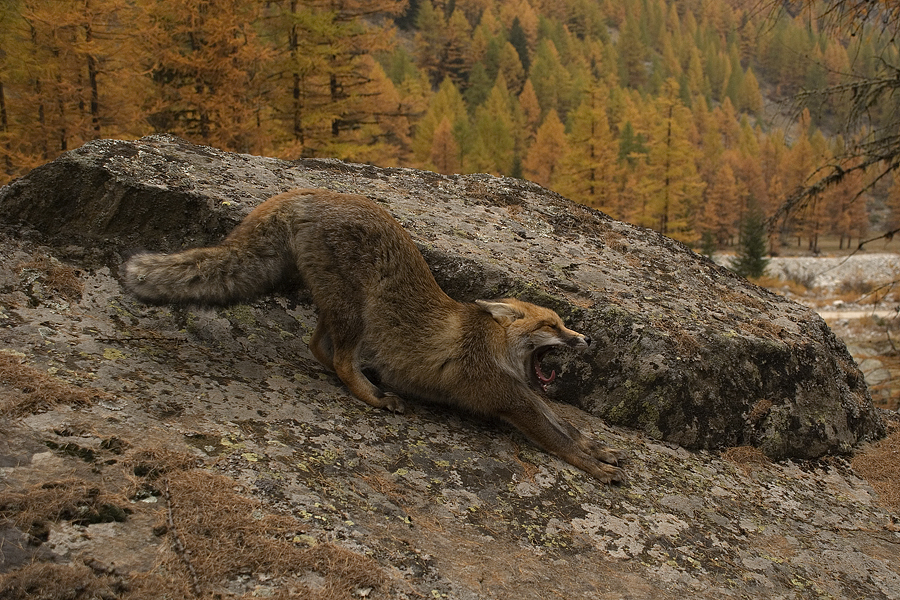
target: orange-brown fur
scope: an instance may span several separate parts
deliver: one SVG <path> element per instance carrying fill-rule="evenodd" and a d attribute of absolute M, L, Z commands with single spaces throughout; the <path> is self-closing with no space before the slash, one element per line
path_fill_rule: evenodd
<path fill-rule="evenodd" d="M 125 264 L 125 284 L 137 297 L 150 302 L 201 303 L 221 304 L 249 299 L 267 291 L 298 271 L 318 308 L 318 323 L 309 346 L 317 360 L 338 376 L 354 396 L 376 407 L 402 411 L 400 395 L 450 404 L 483 415 L 499 417 L 513 424 L 541 447 L 606 482 L 624 480 L 624 474 L 616 465 L 621 453 L 596 443 L 554 413 L 539 393 L 547 379 L 535 368 L 543 350 L 554 345 L 586 349 L 591 339 L 565 327 L 555 311 L 513 299 L 459 303 L 443 293 L 411 238 L 385 210 L 364 197 L 321 190 L 294 190 L 273 197 L 256 208 L 219 246 L 194 249 L 170 255 L 139 254 Z M 361 372 L 364 365 L 377 372 L 381 385 L 375 385 Z"/>

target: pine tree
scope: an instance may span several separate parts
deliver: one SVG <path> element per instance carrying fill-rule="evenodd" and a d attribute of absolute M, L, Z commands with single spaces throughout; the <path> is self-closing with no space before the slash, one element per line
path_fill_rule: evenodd
<path fill-rule="evenodd" d="M 769 260 L 765 258 L 766 250 L 766 229 L 765 220 L 761 212 L 755 204 L 751 205 L 741 227 L 741 238 L 737 255 L 731 266 L 732 270 L 743 277 L 750 278 L 761 278 L 765 273 Z"/>
<path fill-rule="evenodd" d="M 530 65 L 530 54 L 528 46 L 528 41 L 524 30 L 517 15 L 513 21 L 509 33 L 509 43 L 513 46 L 517 53 L 524 72 L 528 72 Z"/>

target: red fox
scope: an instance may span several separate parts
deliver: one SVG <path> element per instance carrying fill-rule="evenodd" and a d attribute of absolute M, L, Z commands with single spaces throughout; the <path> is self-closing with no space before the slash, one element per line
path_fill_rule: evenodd
<path fill-rule="evenodd" d="M 591 338 L 567 328 L 555 311 L 511 298 L 470 303 L 456 302 L 442 291 L 408 233 L 384 209 L 365 197 L 315 189 L 297 189 L 272 197 L 253 210 L 218 246 L 193 249 L 168 255 L 147 253 L 134 256 L 124 266 L 124 284 L 137 298 L 150 303 L 227 304 L 251 299 L 269 291 L 287 278 L 299 274 L 318 308 L 318 322 L 308 346 L 316 359 L 340 379 L 355 397 L 375 407 L 403 411 L 400 395 L 448 404 L 485 416 L 499 417 L 515 426 L 540 447 L 605 482 L 624 482 L 624 472 L 617 466 L 621 451 L 602 446 L 556 415 L 541 396 L 556 374 L 544 374 L 539 363 L 546 352 L 557 345 L 586 350 Z M 371 382 L 362 371 L 364 366 L 378 374 L 379 386 Z"/>

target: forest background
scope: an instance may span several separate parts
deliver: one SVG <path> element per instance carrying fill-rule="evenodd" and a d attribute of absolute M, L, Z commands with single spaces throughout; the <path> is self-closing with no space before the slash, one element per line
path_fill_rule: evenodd
<path fill-rule="evenodd" d="M 447 173 L 485 172 L 530 179 L 579 202 L 707 250 L 733 247 L 747 222 L 782 215 L 767 241 L 770 252 L 799 247 L 817 252 L 822 238 L 837 239 L 841 247 L 900 224 L 900 178 L 850 169 L 858 159 L 847 148 L 893 123 L 900 99 L 889 95 L 867 107 L 865 123 L 854 122 L 840 94 L 806 97 L 802 108 L 791 99 L 815 89 L 852 89 L 853 80 L 881 77 L 885 64 L 900 64 L 896 41 L 877 29 L 836 30 L 821 26 L 810 1 L 780 9 L 752 0 L 5 0 L 0 3 L 0 184 L 94 138 L 136 138 L 152 132 L 167 132 L 227 150 L 285 158 L 332 157 L 384 166 L 412 166 Z M 788 214 L 779 212 L 787 196 L 808 184 L 828 165 L 847 174 Z"/>

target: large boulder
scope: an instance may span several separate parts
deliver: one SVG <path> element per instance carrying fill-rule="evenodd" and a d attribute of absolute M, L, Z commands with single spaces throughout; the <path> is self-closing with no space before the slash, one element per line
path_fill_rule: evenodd
<path fill-rule="evenodd" d="M 773 458 L 809 458 L 845 452 L 860 441 L 881 436 L 885 428 L 871 401 L 862 376 L 843 344 L 813 311 L 755 286 L 667 237 L 617 221 L 526 181 L 482 175 L 448 176 L 408 169 L 388 169 L 329 160 L 286 161 L 223 152 L 168 136 L 152 136 L 136 141 L 99 140 L 69 152 L 0 190 L 0 220 L 36 229 L 44 243 L 61 249 L 73 244 L 94 246 L 98 251 L 92 258 L 117 269 L 123 254 L 139 248 L 168 251 L 217 242 L 264 198 L 293 187 L 319 187 L 362 194 L 383 203 L 412 235 L 445 291 L 460 301 L 511 295 L 556 309 L 570 326 L 596 339 L 594 354 L 548 358 L 563 375 L 550 387 L 550 395 L 608 420 L 694 450 L 754 445 Z"/>

